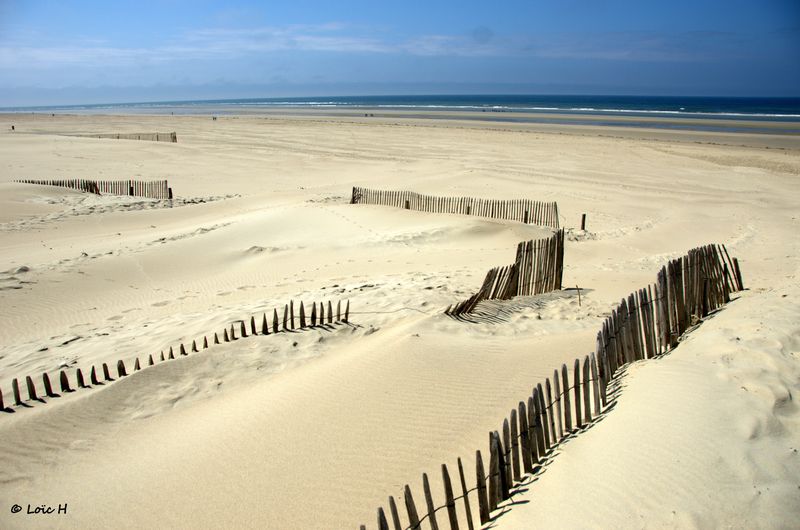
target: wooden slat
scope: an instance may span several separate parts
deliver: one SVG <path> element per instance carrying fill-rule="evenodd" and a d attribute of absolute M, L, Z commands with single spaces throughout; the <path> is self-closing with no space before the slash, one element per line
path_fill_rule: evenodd
<path fill-rule="evenodd" d="M 447 510 L 451 530 L 459 530 L 458 519 L 451 480 L 446 465 L 443 463 L 441 467 L 442 473 L 443 486 L 445 498 L 445 506 Z"/>
<path fill-rule="evenodd" d="M 406 507 L 408 519 L 409 519 L 409 528 L 412 530 L 419 530 L 421 527 L 419 518 L 410 488 L 407 484 L 404 489 L 404 499 Z"/>
<path fill-rule="evenodd" d="M 512 409 L 510 416 L 510 439 L 511 461 L 513 478 L 515 482 L 519 482 L 521 478 L 519 443 L 519 438 L 517 414 L 516 409 Z"/>
<path fill-rule="evenodd" d="M 393 522 L 394 530 L 403 530 L 400 519 L 397 507 L 393 496 L 389 496 L 389 502 L 390 514 Z"/>
<path fill-rule="evenodd" d="M 554 402 L 554 414 L 556 419 L 557 431 L 557 436 L 556 440 L 559 441 L 564 437 L 564 433 L 562 421 L 561 394 L 558 370 L 554 370 L 553 380 Z"/>
<path fill-rule="evenodd" d="M 435 513 L 435 506 L 433 500 L 429 482 L 428 478 L 426 473 L 423 473 L 423 485 L 424 495 L 426 500 L 426 504 L 428 512 L 427 514 L 431 530 L 439 530 L 437 521 Z"/>
<path fill-rule="evenodd" d="M 476 483 L 479 508 L 480 522 L 483 524 L 487 523 L 490 519 L 489 503 L 486 486 L 486 480 L 482 458 L 480 451 L 476 450 Z"/>
<path fill-rule="evenodd" d="M 572 431 L 571 405 L 570 400 L 570 388 L 568 374 L 568 370 L 566 364 L 562 364 L 562 369 L 561 371 L 563 387 L 564 411 L 564 427 L 567 433 Z"/>
<path fill-rule="evenodd" d="M 490 512 L 495 510 L 501 500 L 501 480 L 500 476 L 501 472 L 500 463 L 501 458 L 500 451 L 499 440 L 495 438 L 494 432 L 490 432 L 490 439 L 489 489 L 488 491 L 489 509 Z"/>
<path fill-rule="evenodd" d="M 460 481 L 462 489 L 462 494 L 468 526 L 468 530 L 474 530 L 474 525 L 473 525 L 471 508 L 468 495 L 468 491 L 465 476 L 461 459 L 460 460 L 460 456 L 457 460 Z"/>
<path fill-rule="evenodd" d="M 522 468 L 524 473 L 532 473 L 531 450 L 531 442 L 529 436 L 529 430 L 526 405 L 523 401 L 520 401 L 518 405 L 518 411 L 520 438 Z"/>
<path fill-rule="evenodd" d="M 591 411 L 590 384 L 590 379 L 589 356 L 587 355 L 583 363 L 583 382 L 582 386 L 583 400 L 583 407 L 584 423 L 589 423 L 592 419 Z"/>
<path fill-rule="evenodd" d="M 577 358 L 574 362 L 574 368 L 573 387 L 575 399 L 575 420 L 576 428 L 580 429 L 583 425 L 581 412 L 581 408 L 580 369 L 580 362 Z"/>
<path fill-rule="evenodd" d="M 547 401 L 546 405 L 548 412 L 551 445 L 554 445 L 558 439 L 558 435 L 556 430 L 555 417 L 555 409 L 551 384 L 549 378 L 545 382 L 545 389 Z"/>
<path fill-rule="evenodd" d="M 538 458 L 542 458 L 545 454 L 547 448 L 545 444 L 544 432 L 543 431 L 541 419 L 542 418 L 541 403 L 538 393 L 538 389 L 534 388 L 533 393 L 531 397 L 532 401 L 533 417 L 532 427 L 536 437 L 537 455 L 537 464 L 538 462 Z M 530 407 L 531 403 L 529 403 L 529 411 Z"/>

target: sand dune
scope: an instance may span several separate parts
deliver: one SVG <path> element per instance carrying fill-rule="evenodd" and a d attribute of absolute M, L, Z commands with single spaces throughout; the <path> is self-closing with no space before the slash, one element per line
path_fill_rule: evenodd
<path fill-rule="evenodd" d="M 295 116 L 189 117 L 0 115 L 0 130 L 14 122 L 16 133 L 0 133 L 0 384 L 7 397 L 11 378 L 149 355 L 226 327 L 235 320 L 295 301 L 351 300 L 351 325 L 233 342 L 150 368 L 113 383 L 0 416 L 0 527 L 184 527 L 351 528 L 374 519 L 374 509 L 409 482 L 418 492 L 420 477 L 461 456 L 470 470 L 475 449 L 484 446 L 487 431 L 555 367 L 591 350 L 601 321 L 620 297 L 649 282 L 664 261 L 702 243 L 722 242 L 739 258 L 749 292 L 705 325 L 672 355 L 630 369 L 616 408 L 594 428 L 569 444 L 530 489 L 531 503 L 500 518 L 501 527 L 525 528 L 546 498 L 550 518 L 569 510 L 578 526 L 649 526 L 711 526 L 733 524 L 745 509 L 745 487 L 772 486 L 743 520 L 775 527 L 791 523 L 796 457 L 771 455 L 798 445 L 797 408 L 777 394 L 797 391 L 796 308 L 799 152 L 796 137 L 780 136 L 781 149 L 695 144 L 691 134 L 673 133 L 660 139 L 603 137 L 590 130 L 389 117 L 369 119 Z M 352 185 L 450 195 L 557 200 L 566 234 L 564 286 L 582 288 L 544 296 L 486 304 L 477 323 L 458 322 L 442 314 L 444 308 L 476 291 L 489 267 L 512 262 L 517 242 L 550 235 L 549 229 L 472 217 L 431 214 L 347 203 Z M 96 195 L 10 182 L 16 178 L 168 179 L 178 199 L 173 202 Z M 73 137 L 67 134 L 177 130 L 178 144 Z M 637 452 L 615 452 L 601 465 L 589 468 L 585 455 L 627 439 L 658 453 L 646 466 Z M 68 503 L 69 515 L 38 518 L 10 515 L 7 505 Z M 651 502 L 635 502 L 648 483 L 679 509 L 672 519 Z M 613 482 L 596 502 L 575 502 L 590 495 L 564 495 L 605 481 Z M 650 483 L 649 476 L 677 467 L 688 473 Z M 628 498 L 615 520 L 602 509 L 621 497 Z M 689 463 L 670 460 L 673 445 L 692 458 Z M 713 474 L 715 446 L 727 448 Z M 576 229 L 581 213 L 588 213 L 587 233 Z M 758 397 L 737 393 L 740 385 L 758 391 Z M 706 497 L 700 495 L 718 483 L 729 485 Z M 581 468 L 582 482 L 567 482 Z M 696 475 L 704 479 L 676 491 Z"/>
<path fill-rule="evenodd" d="M 794 528 L 799 518 L 800 467 L 797 394 L 800 389 L 800 338 L 798 289 L 796 285 L 757 293 L 746 293 L 685 338 L 677 349 L 663 358 L 636 363 L 625 372 L 615 408 L 589 430 L 557 448 L 553 463 L 513 499 L 518 503 L 498 518 L 496 528 L 531 528 L 531 521 L 546 527 L 573 528 Z"/>

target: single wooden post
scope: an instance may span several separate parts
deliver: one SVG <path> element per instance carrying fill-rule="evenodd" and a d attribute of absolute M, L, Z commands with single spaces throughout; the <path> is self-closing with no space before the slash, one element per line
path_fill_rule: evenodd
<path fill-rule="evenodd" d="M 521 478 L 520 468 L 519 439 L 517 415 L 517 410 L 512 408 L 510 416 L 510 444 L 511 454 L 512 474 L 515 482 L 519 482 Z"/>
<path fill-rule="evenodd" d="M 85 382 L 83 374 L 80 368 L 79 367 L 76 371 L 77 387 L 80 388 L 88 388 L 88 387 Z"/>
<path fill-rule="evenodd" d="M 312 308 L 310 318 L 311 327 L 316 327 L 317 322 L 317 318 L 316 303 L 312 301 Z"/>
<path fill-rule="evenodd" d="M 151 353 L 148 357 L 148 366 L 152 366 L 155 364 L 154 361 L 152 354 Z M 207 340 L 206 342 L 206 348 L 207 346 Z"/>
<path fill-rule="evenodd" d="M 122 377 L 127 376 L 127 374 L 124 362 L 120 359 L 117 364 L 118 377 Z"/>
<path fill-rule="evenodd" d="M 733 264 L 733 272 L 737 282 L 739 290 L 744 290 L 744 286 L 743 284 L 742 277 L 738 261 L 738 259 L 734 257 L 732 260 Z"/>
<path fill-rule="evenodd" d="M 288 305 L 285 305 L 284 309 L 283 320 L 283 330 L 287 332 L 288 326 Z"/>
<path fill-rule="evenodd" d="M 244 320 L 240 321 L 240 334 L 241 338 L 245 338 L 248 337 L 246 326 Z"/>
<path fill-rule="evenodd" d="M 529 431 L 529 435 L 528 437 L 531 448 L 531 458 L 532 466 L 538 464 L 540 456 L 544 457 L 543 441 L 541 429 L 537 427 L 538 415 L 537 411 L 538 405 L 538 399 L 535 399 L 534 396 L 529 396 L 527 402 L 528 423 Z"/>
<path fill-rule="evenodd" d="M 560 441 L 564 436 L 564 431 L 562 423 L 561 394 L 558 370 L 554 370 L 553 385 L 555 411 L 555 415 L 557 422 L 557 429 L 558 431 L 556 441 Z"/>
<path fill-rule="evenodd" d="M 489 509 L 490 513 L 496 509 L 501 497 L 500 470 L 500 448 L 494 436 L 494 432 L 490 432 L 490 452 L 489 475 L 489 486 L 488 491 Z"/>
<path fill-rule="evenodd" d="M 46 396 L 51 397 L 56 397 L 56 395 L 53 391 L 49 376 L 46 372 L 42 374 L 43 383 L 45 390 Z M 0 410 L 2 410 L 2 397 L 0 394 Z"/>
<path fill-rule="evenodd" d="M 26 376 L 26 381 L 27 389 L 29 397 L 29 400 L 37 400 L 38 398 L 36 390 L 35 385 L 31 376 Z"/>
<path fill-rule="evenodd" d="M 585 229 L 586 213 L 582 214 L 581 225 L 581 230 L 584 231 Z"/>
<path fill-rule="evenodd" d="M 419 519 L 411 492 L 410 487 L 406 484 L 404 491 L 404 498 L 408 517 L 410 525 L 410 530 L 420 530 L 421 527 Z"/>
<path fill-rule="evenodd" d="M 101 383 L 98 379 L 95 366 L 92 366 L 90 373 L 90 381 L 92 385 L 98 385 Z"/>
<path fill-rule="evenodd" d="M 487 523 L 490 519 L 489 502 L 487 497 L 486 484 L 486 479 L 480 450 L 476 450 L 476 481 L 480 518 L 481 525 Z"/>
<path fill-rule="evenodd" d="M 502 446 L 503 455 L 502 456 L 502 460 L 503 466 L 501 475 L 504 480 L 504 486 L 501 490 L 505 492 L 503 498 L 508 498 L 508 494 L 512 481 L 511 447 L 509 420 L 506 418 L 503 423 Z"/>
<path fill-rule="evenodd" d="M 135 360 L 134 369 L 134 371 L 139 371 L 141 368 L 140 362 L 138 356 Z"/>
<path fill-rule="evenodd" d="M 457 460 L 460 481 L 462 488 L 462 496 L 464 503 L 465 510 L 468 526 L 468 530 L 474 530 L 472 518 L 471 508 L 468 496 L 469 492 L 467 488 L 462 462 L 459 456 Z"/>
<path fill-rule="evenodd" d="M 522 466 L 524 473 L 532 473 L 531 452 L 531 441 L 529 435 L 529 428 L 525 403 L 521 400 L 518 405 L 519 430 L 522 453 Z"/>
<path fill-rule="evenodd" d="M 173 192 L 171 187 L 169 187 L 168 190 L 168 198 L 169 200 L 173 200 Z"/>
<path fill-rule="evenodd" d="M 278 333 L 279 329 L 277 308 L 274 308 L 273 313 L 273 322 L 272 327 L 273 325 L 273 333 Z"/>
<path fill-rule="evenodd" d="M 347 300 L 344 317 L 344 320 L 342 320 L 346 323 L 349 323 L 349 310 L 350 304 L 349 300 Z"/>
<path fill-rule="evenodd" d="M 333 315 L 332 304 L 330 300 L 328 302 L 328 323 L 331 324 L 333 323 Z"/>
<path fill-rule="evenodd" d="M 426 501 L 426 507 L 427 505 L 429 523 L 431 527 L 431 530 L 438 530 L 438 524 L 435 513 L 435 507 L 433 501 L 428 478 L 426 473 L 423 473 L 423 489 Z"/>
<path fill-rule="evenodd" d="M 325 322 L 325 315 L 324 302 L 320 302 L 320 306 L 318 321 L 319 325 L 324 326 Z"/>
<path fill-rule="evenodd" d="M 547 402 L 545 407 L 548 412 L 551 445 L 555 445 L 558 439 L 558 436 L 556 431 L 554 414 L 555 410 L 551 384 L 549 378 L 545 381 L 545 389 Z"/>
<path fill-rule="evenodd" d="M 251 322 L 250 320 L 251 326 L 251 334 L 253 335 L 257 335 L 256 325 L 255 321 L 254 316 L 251 316 Z"/>
<path fill-rule="evenodd" d="M 593 388 L 593 396 L 595 416 L 599 415 L 601 411 L 600 389 L 601 383 L 595 353 L 592 353 L 590 359 L 591 376 L 594 381 L 592 388 Z"/>
<path fill-rule="evenodd" d="M 336 317 L 336 321 L 339 322 L 341 321 L 341 300 L 338 300 L 337 303 Z"/>
<path fill-rule="evenodd" d="M 224 328 L 223 331 L 223 341 L 227 343 L 227 342 L 231 342 L 230 341 L 227 331 L 227 328 Z"/>
<path fill-rule="evenodd" d="M 160 353 L 160 361 L 163 362 L 165 361 L 165 356 L 163 350 Z"/>
<path fill-rule="evenodd" d="M 405 200 L 405 209 L 409 210 L 410 208 L 410 204 L 409 200 Z"/>
<path fill-rule="evenodd" d="M 576 428 L 580 429 L 583 426 L 581 414 L 581 401 L 580 378 L 580 362 L 577 358 L 574 362 L 574 378 L 573 380 L 575 400 L 575 412 Z"/>
<path fill-rule="evenodd" d="M 445 504 L 447 511 L 451 530 L 459 530 L 459 527 L 453 490 L 451 480 L 446 465 L 442 463 L 442 474 L 443 486 L 445 497 Z"/>
<path fill-rule="evenodd" d="M 192 342 L 191 352 L 197 352 L 199 351 L 195 339 L 193 339 Z"/>
<path fill-rule="evenodd" d="M 18 378 L 14 378 L 12 381 L 12 390 L 14 398 L 14 405 L 18 406 L 22 405 L 22 401 L 20 393 Z"/>
<path fill-rule="evenodd" d="M 263 315 L 261 330 L 262 335 L 267 335 L 269 334 L 269 330 L 267 318 L 265 312 Z"/>
<path fill-rule="evenodd" d="M 180 355 L 184 356 L 188 355 L 187 354 L 185 347 L 183 343 L 181 343 L 179 347 L 179 349 Z"/>
<path fill-rule="evenodd" d="M 220 344 L 220 343 L 217 332 L 214 333 L 214 338 L 213 343 L 216 344 Z M 163 360 L 163 352 L 162 354 L 162 362 Z"/>
<path fill-rule="evenodd" d="M 66 372 L 62 370 L 60 373 L 60 381 L 61 391 L 64 392 L 72 392 Z"/>
<path fill-rule="evenodd" d="M 302 301 L 300 303 L 299 313 L 300 323 L 300 328 L 302 329 L 306 327 L 305 313 L 304 309 L 304 305 Z"/>
<path fill-rule="evenodd" d="M 6 411 L 3 399 L 2 391 L 0 388 L 0 411 Z"/>
<path fill-rule="evenodd" d="M 585 358 L 583 365 L 583 407 L 584 423 L 589 423 L 592 419 L 591 411 L 590 380 L 590 375 L 589 358 L 587 354 Z"/>
<path fill-rule="evenodd" d="M 393 496 L 389 496 L 389 502 L 390 514 L 393 522 L 394 530 L 403 530 L 400 519 L 397 507 Z"/>

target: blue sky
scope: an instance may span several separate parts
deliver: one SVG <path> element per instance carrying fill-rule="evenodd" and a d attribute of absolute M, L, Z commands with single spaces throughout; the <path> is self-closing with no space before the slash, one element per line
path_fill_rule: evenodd
<path fill-rule="evenodd" d="M 623 94 L 773 96 L 800 96 L 800 0 L 654 1 L 601 0 L 525 1 L 337 1 L 225 2 L 166 0 L 154 2 L 0 0 L 0 106 L 176 99 L 332 95 L 458 93 Z"/>

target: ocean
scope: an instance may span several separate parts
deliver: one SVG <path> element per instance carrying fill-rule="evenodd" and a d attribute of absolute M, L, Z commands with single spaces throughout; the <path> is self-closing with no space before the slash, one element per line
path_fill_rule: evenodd
<path fill-rule="evenodd" d="M 534 121 L 544 123 L 566 123 L 563 118 L 555 115 L 570 115 L 569 123 L 581 123 L 580 116 L 587 116 L 586 124 L 602 125 L 633 126 L 704 130 L 746 130 L 724 121 L 755 121 L 788 122 L 793 126 L 781 130 L 783 134 L 800 134 L 800 98 L 725 97 L 636 96 L 569 95 L 415 95 L 411 96 L 354 96 L 220 99 L 53 106 L 1 108 L 1 112 L 133 113 L 160 114 L 223 114 L 249 113 L 272 109 L 313 108 L 323 111 L 327 109 L 349 109 L 355 111 L 360 109 L 417 111 L 472 112 L 475 119 L 486 119 L 490 116 L 477 114 L 491 112 L 491 119 L 503 121 Z M 625 116 L 641 119 L 603 123 L 602 116 Z M 681 119 L 679 123 L 652 121 L 658 117 Z M 752 132 L 769 132 L 756 130 L 749 126 L 745 129 Z M 726 120 L 712 123 L 708 120 Z M 501 116 L 497 113 L 510 113 Z"/>

